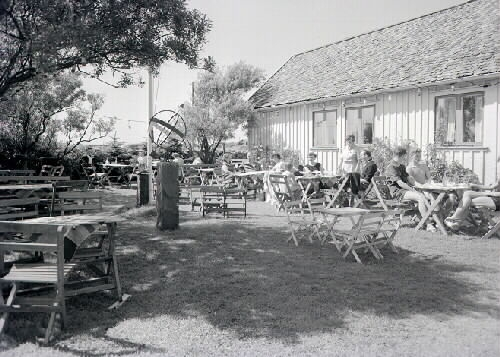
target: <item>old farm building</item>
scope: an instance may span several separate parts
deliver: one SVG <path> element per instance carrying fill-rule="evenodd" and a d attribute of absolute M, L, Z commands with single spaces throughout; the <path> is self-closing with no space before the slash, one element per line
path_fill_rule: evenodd
<path fill-rule="evenodd" d="M 375 138 L 387 138 L 394 142 L 413 140 L 424 150 L 429 143 L 437 142 L 449 161 L 455 160 L 474 171 L 483 182 L 490 183 L 496 179 L 496 158 L 500 155 L 499 90 L 500 68 L 500 15 L 498 0 L 474 0 L 463 4 L 401 23 L 347 39 L 293 56 L 250 98 L 258 113 L 257 120 L 249 125 L 249 146 L 262 145 L 274 148 L 285 148 L 299 151 L 304 159 L 309 151 L 315 151 L 326 170 L 335 172 L 346 135 L 354 134 L 360 146 L 372 143 Z"/>

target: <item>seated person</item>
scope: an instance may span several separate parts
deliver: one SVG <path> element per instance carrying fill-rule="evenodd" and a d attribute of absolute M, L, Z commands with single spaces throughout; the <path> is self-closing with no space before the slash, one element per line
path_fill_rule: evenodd
<path fill-rule="evenodd" d="M 274 153 L 271 157 L 272 162 L 274 162 L 274 164 L 271 169 L 271 171 L 276 172 L 282 172 L 286 170 L 286 164 L 281 158 L 280 154 Z"/>
<path fill-rule="evenodd" d="M 322 175 L 322 168 L 320 163 L 316 161 L 317 156 L 315 153 L 311 152 L 308 156 L 308 162 L 304 167 L 304 171 L 307 173 L 317 172 L 319 171 Z"/>
<path fill-rule="evenodd" d="M 409 200 L 417 203 L 419 212 L 423 218 L 427 210 L 426 202 L 426 198 L 423 193 L 416 191 L 414 187 L 415 183 L 414 179 L 408 175 L 405 165 L 403 163 L 407 153 L 405 148 L 401 147 L 396 147 L 393 153 L 393 158 L 386 169 L 385 174 L 392 180 L 392 184 L 389 185 L 390 192 L 393 199 L 402 200 Z M 428 223 L 427 230 L 432 231 L 436 231 L 436 228 L 430 223 Z"/>
<path fill-rule="evenodd" d="M 430 182 L 431 177 L 429 168 L 425 163 L 421 161 L 421 149 L 417 148 L 411 154 L 411 158 L 407 170 L 408 174 L 414 179 L 416 184 L 424 184 Z"/>
<path fill-rule="evenodd" d="M 366 190 L 368 187 L 373 177 L 377 173 L 378 169 L 376 164 L 372 158 L 371 152 L 367 150 L 363 150 L 361 154 L 361 160 L 363 164 L 361 172 L 360 181 L 360 190 Z"/>
<path fill-rule="evenodd" d="M 283 173 L 287 178 L 288 183 L 290 191 L 290 199 L 293 201 L 302 199 L 302 189 L 301 187 L 296 180 L 294 172 L 296 171 L 292 164 L 293 163 L 288 162 L 284 164 L 286 169 Z M 284 190 L 284 187 L 280 189 Z"/>
<path fill-rule="evenodd" d="M 429 168 L 425 162 L 422 162 L 421 157 L 422 152 L 420 148 L 416 148 L 411 154 L 411 158 L 407 170 L 408 174 L 415 180 L 415 185 L 423 185 L 431 181 L 431 173 Z M 448 212 L 458 205 L 458 198 L 456 194 L 450 193 L 445 197 L 443 209 Z M 425 194 L 429 199 L 430 197 L 426 192 Z"/>
<path fill-rule="evenodd" d="M 475 189 L 490 190 L 494 191 L 494 196 L 489 196 L 493 193 L 473 191 L 465 191 L 457 209 L 454 214 L 445 220 L 445 224 L 452 229 L 458 229 L 465 222 L 471 207 L 483 207 L 500 212 L 500 175 L 498 181 L 498 182 L 489 186 L 472 184 L 471 188 Z M 500 157 L 497 161 L 500 162 Z"/>

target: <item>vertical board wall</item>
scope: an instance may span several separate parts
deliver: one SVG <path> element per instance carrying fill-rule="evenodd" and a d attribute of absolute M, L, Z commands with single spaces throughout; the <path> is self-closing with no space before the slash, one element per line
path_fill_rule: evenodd
<path fill-rule="evenodd" d="M 249 129 L 249 147 L 260 145 L 277 150 L 290 149 L 298 152 L 304 162 L 308 152 L 312 151 L 316 153 L 325 170 L 335 173 L 339 162 L 339 154 L 345 139 L 345 108 L 375 104 L 374 137 L 381 139 L 386 138 L 395 143 L 412 140 L 425 151 L 427 145 L 434 142 L 434 105 L 436 96 L 474 92 L 484 92 L 484 109 L 483 140 L 482 144 L 473 146 L 450 146 L 441 148 L 448 162 L 456 161 L 475 172 L 483 183 L 493 183 L 498 179 L 497 160 L 500 154 L 500 90 L 498 84 L 486 88 L 478 87 L 466 88 L 454 91 L 429 88 L 415 89 L 376 95 L 364 104 L 357 98 L 350 98 L 322 103 L 289 105 L 276 108 L 259 110 L 256 122 Z M 337 109 L 337 147 L 317 148 L 313 147 L 312 113 L 323 109 Z"/>

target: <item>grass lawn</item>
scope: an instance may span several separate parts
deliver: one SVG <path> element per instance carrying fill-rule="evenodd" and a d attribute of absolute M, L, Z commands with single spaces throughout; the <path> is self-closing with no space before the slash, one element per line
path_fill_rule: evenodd
<path fill-rule="evenodd" d="M 67 302 L 69 325 L 49 348 L 34 345 L 36 328 L 44 320 L 11 315 L 6 333 L 17 341 L 17 345 L 7 344 L 0 356 L 105 356 L 109 355 L 182 356 L 500 356 L 500 239 L 481 240 L 476 237 L 448 236 L 405 228 L 400 230 L 395 241 L 399 254 L 385 250 L 383 262 L 365 255 L 363 266 L 352 259 L 344 261 L 333 246 L 303 243 L 298 247 L 286 242 L 288 235 L 286 218 L 266 203 L 250 201 L 248 218 L 204 218 L 182 206 L 180 230 L 172 232 L 158 232 L 155 228 L 155 217 L 133 217 L 119 225 L 118 255 L 124 291 L 133 296 L 119 310 L 110 311 L 106 308 L 114 302 L 113 294 L 102 293 L 72 298 Z M 110 192 L 108 202 L 126 202 L 133 206 L 135 195 L 123 196 L 116 190 Z"/>

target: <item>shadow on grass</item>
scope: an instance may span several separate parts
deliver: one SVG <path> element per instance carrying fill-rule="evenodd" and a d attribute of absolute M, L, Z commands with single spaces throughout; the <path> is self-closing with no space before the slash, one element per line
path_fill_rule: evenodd
<path fill-rule="evenodd" d="M 351 313 L 368 313 L 393 319 L 406 318 L 416 314 L 450 316 L 472 312 L 481 312 L 497 316 L 499 311 L 495 305 L 477 301 L 473 296 L 481 287 L 457 277 L 456 272 L 475 271 L 475 267 L 460 264 L 444 263 L 440 259 L 415 257 L 412 252 L 401 250 L 398 255 L 386 250 L 384 261 L 378 262 L 368 256 L 363 257 L 365 265 L 343 260 L 334 247 L 305 243 L 298 247 L 286 242 L 288 235 L 285 219 L 281 219 L 267 226 L 251 219 L 244 221 L 210 219 L 187 222 L 174 232 L 158 232 L 154 227 L 154 220 L 142 220 L 123 223 L 119 229 L 120 240 L 118 250 L 123 290 L 133 297 L 118 310 L 109 312 L 106 308 L 115 300 L 113 295 L 97 294 L 73 298 L 67 303 L 70 324 L 63 332 L 63 337 L 89 332 L 107 340 L 106 330 L 125 320 L 136 318 L 145 319 L 161 315 L 169 315 L 180 318 L 200 316 L 218 329 L 232 331 L 242 338 L 276 338 L 292 344 L 302 335 L 346 328 L 346 316 Z M 134 349 L 127 340 L 123 342 L 127 350 Z M 143 345 L 137 344 L 135 352 L 142 349 Z"/>

